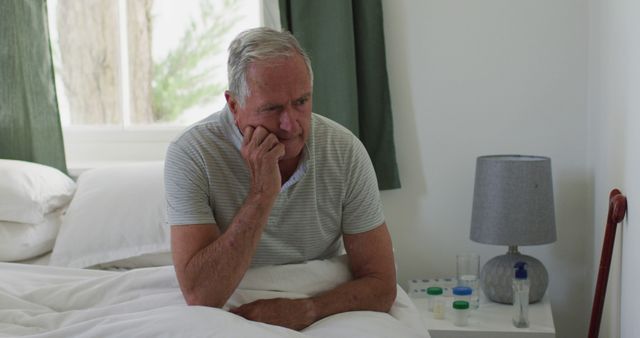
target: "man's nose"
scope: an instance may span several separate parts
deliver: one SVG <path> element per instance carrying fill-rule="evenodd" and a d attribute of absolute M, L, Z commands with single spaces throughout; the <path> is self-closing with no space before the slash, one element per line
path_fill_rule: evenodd
<path fill-rule="evenodd" d="M 294 118 L 290 108 L 286 109 L 281 113 L 280 118 L 280 129 L 281 129 L 288 132 L 292 132 L 295 126 L 294 122 Z"/>

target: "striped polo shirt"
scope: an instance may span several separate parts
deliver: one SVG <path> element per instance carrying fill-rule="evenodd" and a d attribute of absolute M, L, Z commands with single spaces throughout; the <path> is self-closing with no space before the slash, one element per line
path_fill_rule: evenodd
<path fill-rule="evenodd" d="M 341 235 L 361 233 L 373 229 L 384 222 L 384 218 L 374 169 L 363 145 L 350 131 L 335 122 L 316 114 L 312 114 L 309 138 L 305 144 L 303 158 L 296 171 L 283 185 L 271 211 L 252 262 L 252 266 L 295 263 L 316 259 L 330 258 L 338 254 L 342 247 Z M 173 226 L 192 224 L 216 224 L 223 233 L 230 224 L 249 192 L 250 176 L 240 152 L 242 136 L 234 122 L 232 113 L 226 108 L 191 126 L 169 145 L 165 162 L 165 182 L 168 223 Z"/>

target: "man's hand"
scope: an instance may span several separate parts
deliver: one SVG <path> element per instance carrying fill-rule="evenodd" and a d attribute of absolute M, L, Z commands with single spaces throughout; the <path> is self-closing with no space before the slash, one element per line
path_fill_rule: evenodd
<path fill-rule="evenodd" d="M 271 133 L 262 126 L 255 127 L 247 126 L 243 131 L 244 135 L 241 149 L 241 153 L 246 163 L 250 173 L 251 179 L 251 193 L 265 196 L 275 198 L 279 192 L 281 187 L 281 177 L 278 162 L 281 157 L 285 155 L 285 147 L 279 141 L 275 134 Z"/>
<path fill-rule="evenodd" d="M 277 298 L 270 299 L 258 300 L 230 310 L 233 313 L 243 317 L 249 320 L 285 327 L 295 330 L 302 330 L 316 321 L 313 303 L 310 299 L 293 299 Z"/>

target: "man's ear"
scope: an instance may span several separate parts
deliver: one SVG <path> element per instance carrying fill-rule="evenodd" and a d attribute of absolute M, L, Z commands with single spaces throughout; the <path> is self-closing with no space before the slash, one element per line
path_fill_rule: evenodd
<path fill-rule="evenodd" d="M 224 93 L 225 99 L 230 110 L 234 116 L 235 118 L 237 114 L 237 107 L 238 103 L 231 92 L 227 90 Z"/>

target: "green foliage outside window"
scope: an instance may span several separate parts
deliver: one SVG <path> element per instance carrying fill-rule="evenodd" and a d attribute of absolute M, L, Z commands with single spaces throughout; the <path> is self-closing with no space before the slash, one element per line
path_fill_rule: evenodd
<path fill-rule="evenodd" d="M 199 20 L 192 20 L 176 48 L 169 52 L 166 58 L 153 65 L 152 94 L 152 109 L 155 121 L 173 121 L 189 108 L 206 104 L 225 90 L 226 83 L 216 81 L 213 75 L 222 66 L 211 63 L 211 57 L 223 52 L 226 48 L 222 39 L 231 28 L 238 18 L 237 1 L 233 0 L 224 0 L 222 8 L 214 8 L 212 1 L 202 0 L 200 4 Z"/>

